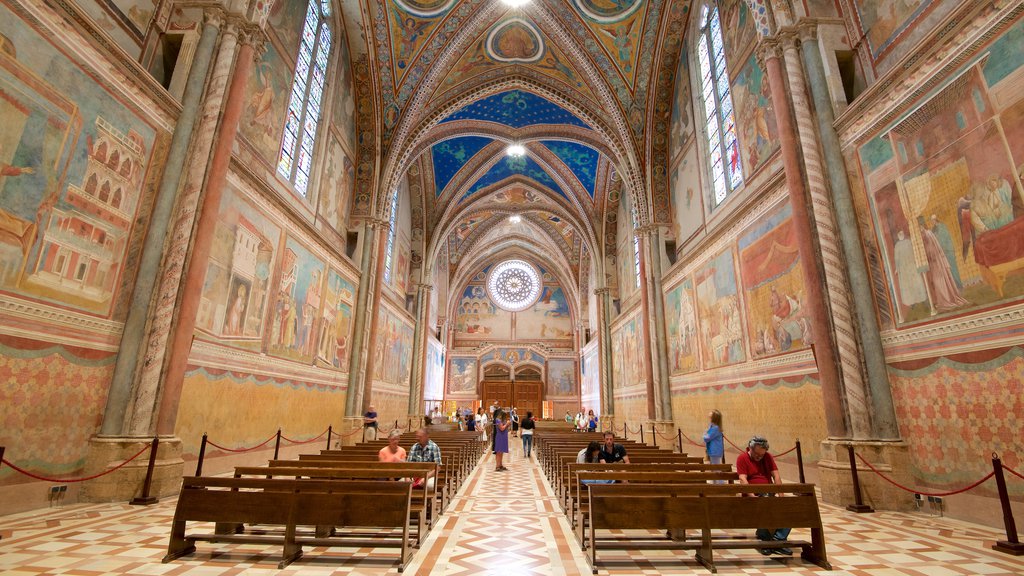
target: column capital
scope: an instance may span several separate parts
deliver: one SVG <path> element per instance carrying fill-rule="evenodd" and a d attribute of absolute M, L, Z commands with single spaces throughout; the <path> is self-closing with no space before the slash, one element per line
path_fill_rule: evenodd
<path fill-rule="evenodd" d="M 372 229 L 390 229 L 390 221 L 383 219 L 370 217 L 365 219 L 364 222 L 366 225 Z"/>
<path fill-rule="evenodd" d="M 763 38 L 758 42 L 755 48 L 755 56 L 759 65 L 763 70 L 765 67 L 765 62 L 770 59 L 781 57 L 781 50 L 782 48 L 780 40 L 777 36 L 773 36 Z"/>
<path fill-rule="evenodd" d="M 239 36 L 239 41 L 242 46 L 247 45 L 252 47 L 254 51 L 254 58 L 257 62 L 261 59 L 266 47 L 268 38 L 266 33 L 263 28 L 256 24 L 244 20 L 238 24 Z"/>
<path fill-rule="evenodd" d="M 797 26 L 787 26 L 786 28 L 780 29 L 777 35 L 780 45 L 783 50 L 787 50 L 791 48 L 799 49 L 802 43 L 802 39 L 800 31 Z"/>
<path fill-rule="evenodd" d="M 417 283 L 415 286 L 417 292 L 421 292 L 428 293 L 433 291 L 433 285 L 429 284 L 421 283 Z"/>
<path fill-rule="evenodd" d="M 597 288 L 593 290 L 593 294 L 598 296 L 602 296 L 610 293 L 612 290 L 608 287 L 600 287 L 602 288 Z"/>
<path fill-rule="evenodd" d="M 219 28 L 224 25 L 227 16 L 224 10 L 221 6 L 217 5 L 218 6 L 206 6 L 203 10 L 202 26 L 209 25 Z"/>
<path fill-rule="evenodd" d="M 796 25 L 797 32 L 801 41 L 816 40 L 817 38 L 819 23 L 815 20 L 804 18 L 799 21 Z"/>
<path fill-rule="evenodd" d="M 635 233 L 640 236 L 653 236 L 659 232 L 660 232 L 661 225 L 656 223 L 652 223 L 650 224 L 646 224 L 636 227 L 634 230 Z"/>

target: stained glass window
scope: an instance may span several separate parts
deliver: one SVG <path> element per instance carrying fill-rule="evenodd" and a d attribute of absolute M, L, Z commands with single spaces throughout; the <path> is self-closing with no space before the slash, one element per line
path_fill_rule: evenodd
<path fill-rule="evenodd" d="M 639 289 L 641 282 L 640 255 L 640 249 L 639 238 L 636 231 L 637 221 L 635 211 L 632 214 L 633 225 L 634 229 L 633 234 L 634 262 L 635 276 L 635 286 Z"/>
<path fill-rule="evenodd" d="M 331 47 L 332 35 L 329 22 L 330 0 L 311 0 L 308 6 L 299 49 L 277 170 L 279 175 L 293 183 L 296 190 L 303 197 L 307 196 L 312 160 L 318 125 L 321 115 L 321 105 Z"/>
<path fill-rule="evenodd" d="M 533 266 L 522 260 L 507 260 L 497 265 L 491 270 L 487 282 L 487 290 L 491 299 L 496 305 L 505 310 L 514 312 L 524 310 L 536 303 L 541 291 L 542 285 L 541 279 Z"/>
<path fill-rule="evenodd" d="M 718 9 L 705 5 L 702 10 L 698 52 L 701 75 L 701 96 L 704 110 L 714 202 L 716 206 L 722 203 L 729 193 L 742 185 L 743 179 L 727 68 Z"/>
<path fill-rule="evenodd" d="M 390 212 L 390 228 L 388 234 L 385 252 L 384 273 L 384 284 L 389 285 L 391 281 L 394 245 L 395 241 L 398 203 L 398 192 L 396 191 L 392 197 Z"/>

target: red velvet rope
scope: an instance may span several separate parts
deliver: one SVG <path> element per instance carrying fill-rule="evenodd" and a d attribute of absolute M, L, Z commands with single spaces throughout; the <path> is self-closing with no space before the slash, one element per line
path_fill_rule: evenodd
<path fill-rule="evenodd" d="M 937 493 L 930 493 L 917 490 L 906 487 L 898 483 L 884 475 L 865 459 L 861 455 L 857 454 L 857 458 L 861 460 L 867 467 L 884 480 L 896 487 L 907 492 L 932 497 L 944 497 L 958 494 L 966 492 L 982 484 L 994 476 L 995 472 L 991 472 L 979 480 L 963 488 L 947 492 Z"/>
<path fill-rule="evenodd" d="M 2 462 L 17 472 L 34 479 L 48 482 L 61 483 L 75 483 L 87 481 L 101 477 L 111 473 L 121 468 L 134 460 L 151 448 L 151 444 L 148 444 L 129 459 L 108 470 L 91 476 L 80 478 L 65 479 L 44 477 L 22 469 L 5 459 Z"/>
<path fill-rule="evenodd" d="M 665 435 L 655 428 L 655 432 L 656 434 L 664 439 L 669 440 L 675 440 L 677 439 L 675 435 Z"/>
<path fill-rule="evenodd" d="M 307 440 L 301 441 L 293 440 L 286 437 L 282 434 L 282 439 L 292 444 L 297 445 L 308 444 L 319 440 L 325 436 L 329 432 L 326 428 L 319 436 Z"/>
<path fill-rule="evenodd" d="M 723 438 L 735 449 L 741 452 L 745 452 L 745 449 L 739 446 L 734 443 L 727 437 L 723 434 Z"/>
<path fill-rule="evenodd" d="M 247 448 L 233 449 L 221 446 L 208 439 L 207 443 L 212 446 L 223 451 L 235 453 L 243 453 L 253 451 L 263 447 L 276 438 L 277 434 L 276 433 L 263 442 L 255 446 Z"/>
<path fill-rule="evenodd" d="M 691 444 L 695 446 L 702 447 L 706 446 L 702 443 L 698 443 L 692 440 L 686 433 L 682 433 L 680 429 L 680 432 L 685 439 Z"/>
<path fill-rule="evenodd" d="M 1002 465 L 1003 469 L 1007 471 L 1021 479 L 1024 480 L 1024 475 L 1010 468 L 1005 465 Z"/>
<path fill-rule="evenodd" d="M 796 450 L 796 446 L 795 445 L 787 451 L 774 455 L 775 458 L 779 458 L 784 456 Z"/>

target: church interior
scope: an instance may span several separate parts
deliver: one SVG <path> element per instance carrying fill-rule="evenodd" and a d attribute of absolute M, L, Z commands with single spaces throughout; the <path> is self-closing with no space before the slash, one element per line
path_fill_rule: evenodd
<path fill-rule="evenodd" d="M 1024 574 L 1024 500 L 1024 0 L 0 0 L 0 573 L 9 574 L 661 574 L 686 573 L 916 575 Z M 743 459 L 778 464 L 778 498 L 749 498 Z M 587 447 L 609 433 L 634 462 L 591 461 Z M 384 464 L 390 435 L 411 461 Z M 793 526 L 792 536 L 760 536 L 772 520 Z M 442 463 L 415 459 L 438 447 Z"/>

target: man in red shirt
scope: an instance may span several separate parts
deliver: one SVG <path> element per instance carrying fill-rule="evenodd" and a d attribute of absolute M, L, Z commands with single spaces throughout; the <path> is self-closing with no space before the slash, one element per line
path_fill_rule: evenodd
<path fill-rule="evenodd" d="M 782 484 L 781 476 L 773 457 L 768 453 L 769 447 L 768 441 L 764 437 L 754 436 L 748 443 L 747 451 L 739 455 L 736 466 L 740 484 Z M 761 528 L 756 531 L 757 538 L 763 541 L 784 541 L 788 539 L 791 529 L 787 528 L 765 529 Z M 777 548 L 773 549 L 758 549 L 762 555 L 769 555 L 774 552 L 783 555 L 792 555 L 792 550 L 788 548 Z M 757 496 L 768 496 L 768 494 L 753 494 Z"/>

